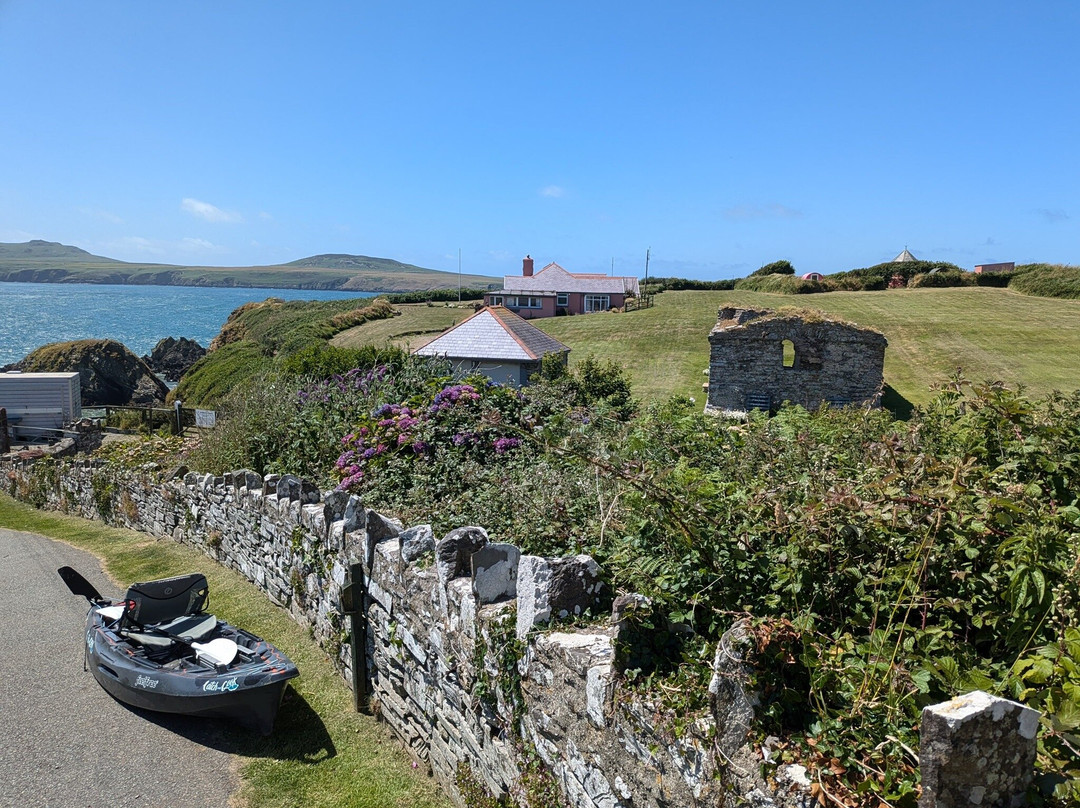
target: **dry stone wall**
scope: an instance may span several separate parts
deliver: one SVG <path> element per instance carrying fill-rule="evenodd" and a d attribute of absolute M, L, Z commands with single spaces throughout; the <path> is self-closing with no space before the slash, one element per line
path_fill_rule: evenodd
<path fill-rule="evenodd" d="M 155 467 L 125 472 L 93 462 L 21 461 L 0 462 L 10 492 L 34 504 L 105 521 L 195 546 L 217 562 L 236 569 L 310 630 L 351 683 L 353 657 L 342 597 L 350 576 L 365 640 L 362 681 L 373 709 L 393 728 L 416 760 L 424 762 L 460 805 L 475 787 L 528 808 L 537 805 L 535 794 L 550 786 L 573 808 L 667 808 L 677 806 L 811 806 L 810 782 L 801 766 L 769 764 L 747 744 L 754 699 L 742 689 L 747 675 L 738 652 L 745 635 L 737 624 L 719 644 L 710 691 L 711 711 L 676 733 L 664 706 L 629 697 L 616 686 L 618 640 L 625 614 L 648 603 L 639 594 L 618 597 L 611 621 L 582 628 L 548 624 L 596 604 L 602 590 L 599 568 L 589 556 L 549 559 L 523 555 L 512 545 L 492 541 L 483 528 L 465 526 L 436 539 L 429 524 L 410 527 L 365 507 L 356 495 L 323 491 L 291 475 L 264 477 L 245 469 L 217 477 L 177 471 L 163 476 Z M 1000 699 L 978 703 L 992 718 L 967 721 L 954 745 L 945 731 L 935 733 L 923 750 L 923 766 L 932 776 L 937 807 L 977 803 L 950 800 L 958 749 L 983 749 L 993 759 L 1007 754 L 1018 779 L 993 783 L 994 793 L 1015 795 L 1029 780 L 1035 733 L 1029 715 L 1020 715 L 1020 742 L 1002 729 Z M 981 781 L 963 764 L 963 795 L 978 796 Z"/>
<path fill-rule="evenodd" d="M 359 564 L 366 643 L 367 688 L 372 709 L 388 722 L 418 761 L 424 762 L 459 803 L 464 803 L 459 774 L 467 762 L 472 784 L 526 806 L 537 775 L 525 776 L 525 766 L 542 760 L 545 777 L 573 808 L 619 808 L 725 804 L 725 794 L 753 794 L 754 805 L 808 805 L 804 789 L 769 792 L 757 776 L 742 777 L 716 765 L 716 719 L 726 722 L 726 703 L 675 738 L 662 707 L 616 696 L 616 624 L 538 631 L 551 621 L 570 617 L 596 602 L 601 593 L 600 569 L 589 556 L 548 559 L 524 555 L 515 546 L 492 541 L 482 527 L 461 527 L 438 539 L 427 524 L 410 527 L 365 507 L 359 498 L 342 492 L 323 492 L 294 476 L 266 476 L 243 470 L 216 477 L 178 471 L 164 476 L 155 468 L 121 472 L 85 459 L 50 472 L 45 493 L 29 462 L 10 467 L 7 480 L 13 494 L 35 489 L 50 507 L 194 545 L 220 564 L 236 569 L 307 627 L 335 659 L 346 680 L 352 682 L 350 637 L 341 602 L 349 571 Z M 747 775 L 761 765 L 743 748 Z"/>

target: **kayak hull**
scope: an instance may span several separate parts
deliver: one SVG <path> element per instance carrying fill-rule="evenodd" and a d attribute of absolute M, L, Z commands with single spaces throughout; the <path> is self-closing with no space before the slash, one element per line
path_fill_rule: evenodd
<path fill-rule="evenodd" d="M 87 618 L 85 638 L 85 653 L 87 665 L 102 688 L 117 700 L 134 707 L 160 712 L 229 719 L 265 735 L 271 732 L 288 681 L 298 675 L 297 667 L 281 652 L 261 638 L 223 622 L 218 623 L 213 636 L 235 641 L 239 651 L 235 660 L 226 666 L 215 666 L 199 659 L 186 644 L 178 643 L 164 651 L 143 648 L 115 632 L 115 622 L 103 616 L 97 608 L 91 608 Z"/>

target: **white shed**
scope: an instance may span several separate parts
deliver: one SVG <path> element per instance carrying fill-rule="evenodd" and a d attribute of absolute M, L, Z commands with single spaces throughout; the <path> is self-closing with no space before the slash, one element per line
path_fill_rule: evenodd
<path fill-rule="evenodd" d="M 13 433 L 23 427 L 37 429 L 56 429 L 81 418 L 81 397 L 80 376 L 78 372 L 36 373 L 15 372 L 0 373 L 0 408 L 6 409 L 8 421 Z M 30 436 L 36 436 L 38 432 L 31 432 Z"/>

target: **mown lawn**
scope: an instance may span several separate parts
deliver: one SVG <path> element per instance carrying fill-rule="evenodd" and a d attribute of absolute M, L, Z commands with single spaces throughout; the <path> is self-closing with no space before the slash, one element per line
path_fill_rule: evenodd
<path fill-rule="evenodd" d="M 443 808 L 451 805 L 442 791 L 420 770 L 416 770 L 386 726 L 353 710 L 352 693 L 308 633 L 238 573 L 224 568 L 190 547 L 74 517 L 35 510 L 0 493 L 0 526 L 49 536 L 88 551 L 103 559 L 103 566 L 120 590 L 131 582 L 200 571 L 208 577 L 214 614 L 271 640 L 297 663 L 302 675 L 292 681 L 271 736 L 263 738 L 231 725 L 222 725 L 231 750 L 242 758 L 239 804 L 245 808 L 291 808 L 302 805 L 343 808 Z"/>
<path fill-rule="evenodd" d="M 414 349 L 451 326 L 471 315 L 474 311 L 472 303 L 452 304 L 435 303 L 431 305 L 421 304 L 398 304 L 393 307 L 402 313 L 392 318 L 365 323 L 337 334 L 329 341 L 336 347 L 354 348 L 369 344 L 380 346 L 388 344 L 407 350 Z"/>
<path fill-rule="evenodd" d="M 668 291 L 656 296 L 654 308 L 626 314 L 602 314 L 537 320 L 536 324 L 571 347 L 571 363 L 589 354 L 616 361 L 628 369 L 636 395 L 646 400 L 662 400 L 673 394 L 689 395 L 704 404 L 702 387 L 709 358 L 708 333 L 715 324 L 717 309 L 724 304 L 764 307 L 796 306 L 816 309 L 882 331 L 888 339 L 884 372 L 885 381 L 912 404 L 926 403 L 931 397 L 931 385 L 945 381 L 959 368 L 970 381 L 996 380 L 1025 385 L 1032 394 L 1044 394 L 1056 389 L 1070 392 L 1080 387 L 1080 301 L 1033 297 L 995 288 L 950 288 L 836 293 L 794 296 L 750 292 Z"/>

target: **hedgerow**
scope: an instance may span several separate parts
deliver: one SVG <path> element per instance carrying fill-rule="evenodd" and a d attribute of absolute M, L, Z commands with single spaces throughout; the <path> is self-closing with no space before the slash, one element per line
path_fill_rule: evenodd
<path fill-rule="evenodd" d="M 492 536 L 539 555 L 586 552 L 597 558 L 613 591 L 635 591 L 653 603 L 630 621 L 645 621 L 620 650 L 624 686 L 663 695 L 675 734 L 703 708 L 716 644 L 736 624 L 749 636 L 757 697 L 755 739 L 778 736 L 773 762 L 802 762 L 822 790 L 843 804 L 913 805 L 918 794 L 917 731 L 922 707 L 975 688 L 1022 700 L 1040 710 L 1038 799 L 1065 805 L 1080 798 L 1080 625 L 1080 394 L 1032 400 L 1000 384 L 972 386 L 956 378 L 905 423 L 879 410 L 782 410 L 776 417 L 731 421 L 706 417 L 686 398 L 639 409 L 612 365 L 562 371 L 548 362 L 529 389 L 507 389 L 478 378 L 451 379 L 447 367 L 410 361 L 397 370 L 359 372 L 294 389 L 295 403 L 271 393 L 234 441 L 236 463 L 262 470 L 301 471 L 359 493 L 367 506 L 395 513 L 408 523 L 431 522 L 438 533 L 466 524 L 483 524 Z"/>
<path fill-rule="evenodd" d="M 363 493 L 366 501 L 449 526 L 475 522 L 535 553 L 591 552 L 617 589 L 641 592 L 653 600 L 649 646 L 634 653 L 633 679 L 655 683 L 658 677 L 677 680 L 676 714 L 703 705 L 715 643 L 736 621 L 748 625 L 757 658 L 758 733 L 786 738 L 779 759 L 802 761 L 839 800 L 867 793 L 892 804 L 913 804 L 919 789 L 914 750 L 921 707 L 978 687 L 1026 700 L 1046 714 L 1041 740 L 1042 786 L 1065 795 L 1079 769 L 1075 731 L 1080 724 L 1080 642 L 1076 618 L 1080 540 L 1080 397 L 1053 396 L 1035 403 L 1000 385 L 972 388 L 956 381 L 906 425 L 879 411 L 786 411 L 740 424 L 711 420 L 678 400 L 630 417 L 603 406 L 559 409 L 542 386 L 523 393 L 477 383 L 454 386 L 378 410 L 347 436 L 348 449 L 339 461 L 343 487 Z"/>

